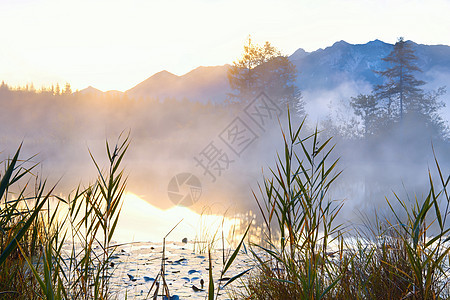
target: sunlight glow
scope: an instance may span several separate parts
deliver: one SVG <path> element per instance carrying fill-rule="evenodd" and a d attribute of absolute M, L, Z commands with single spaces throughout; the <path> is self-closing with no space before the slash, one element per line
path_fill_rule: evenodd
<path fill-rule="evenodd" d="M 114 237 L 118 242 L 143 241 L 161 242 L 168 232 L 181 220 L 183 220 L 170 234 L 167 239 L 169 241 L 180 241 L 185 238 L 192 242 L 196 239 L 202 239 L 205 235 L 212 236 L 217 230 L 220 237 L 220 234 L 222 221 L 224 220 L 224 236 L 229 237 L 233 226 L 238 221 L 218 215 L 201 215 L 193 211 L 186 207 L 176 206 L 166 210 L 162 210 L 150 204 L 133 193 L 128 193 L 123 196 L 123 205 L 117 228 Z"/>
<path fill-rule="evenodd" d="M 310 51 L 330 46 L 336 41 L 345 40 L 351 43 L 364 43 L 377 38 L 393 44 L 399 35 L 423 44 L 450 44 L 450 38 L 446 31 L 450 26 L 450 2 L 445 0 L 416 1 L 400 0 L 387 1 L 359 0 L 332 1 L 284 0 L 276 3 L 266 0 L 261 1 L 212 1 L 202 0 L 184 1 L 102 0 L 98 1 L 46 0 L 0 1 L 0 26 L 5 29 L 2 33 L 0 55 L 0 79 L 11 85 L 23 85 L 33 82 L 37 89 L 43 85 L 71 83 L 73 90 L 86 88 L 89 84 L 101 90 L 127 90 L 155 73 L 165 69 L 177 75 L 181 75 L 199 66 L 231 64 L 241 52 L 243 43 L 249 34 L 259 43 L 267 40 L 287 54 L 291 54 L 300 47 Z"/>

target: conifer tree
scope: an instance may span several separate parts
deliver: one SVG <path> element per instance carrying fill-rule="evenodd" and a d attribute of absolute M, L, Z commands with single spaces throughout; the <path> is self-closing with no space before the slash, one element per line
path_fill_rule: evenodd
<path fill-rule="evenodd" d="M 381 75 L 385 79 L 384 83 L 375 87 L 375 95 L 379 101 L 385 101 L 384 106 L 383 117 L 378 120 L 378 122 L 386 122 L 387 125 L 400 120 L 402 124 L 406 115 L 408 117 L 405 126 L 416 126 L 416 128 L 425 129 L 434 136 L 441 138 L 445 138 L 448 133 L 447 125 L 439 114 L 439 110 L 446 105 L 439 99 L 446 91 L 444 86 L 435 91 L 424 91 L 421 87 L 427 83 L 414 77 L 416 74 L 422 72 L 417 65 L 417 57 L 414 52 L 411 42 L 406 42 L 401 36 L 389 55 L 382 59 L 390 65 L 386 70 L 375 72 Z"/>
<path fill-rule="evenodd" d="M 360 94 L 356 97 L 351 97 L 350 104 L 354 111 L 355 115 L 356 115 L 362 118 L 364 129 L 364 136 L 366 137 L 374 133 L 375 133 L 377 120 L 379 117 L 379 108 L 377 105 L 376 97 L 373 95 Z"/>
<path fill-rule="evenodd" d="M 55 89 L 55 95 L 60 95 L 60 88 L 59 83 L 57 83 Z"/>
<path fill-rule="evenodd" d="M 67 95 L 71 95 L 72 93 L 71 87 L 69 83 L 66 83 L 65 86 L 63 93 L 63 94 Z"/>
<path fill-rule="evenodd" d="M 381 100 L 386 100 L 386 109 L 388 114 L 392 116 L 396 111 L 401 121 L 405 111 L 416 111 L 420 112 L 422 106 L 420 102 L 424 95 L 423 91 L 420 87 L 426 83 L 416 78 L 414 74 L 422 71 L 417 65 L 417 56 L 415 55 L 410 43 L 405 41 L 401 36 L 394 46 L 394 48 L 388 56 L 382 59 L 391 66 L 383 71 L 376 72 L 386 79 L 383 84 L 376 86 L 375 90 L 377 98 Z"/>

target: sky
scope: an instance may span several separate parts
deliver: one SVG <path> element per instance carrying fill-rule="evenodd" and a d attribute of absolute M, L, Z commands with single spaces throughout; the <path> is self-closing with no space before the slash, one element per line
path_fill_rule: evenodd
<path fill-rule="evenodd" d="M 249 34 L 256 43 L 270 42 L 288 56 L 299 48 L 311 51 L 330 46 L 337 41 L 344 40 L 350 43 L 364 43 L 377 39 L 393 44 L 399 36 L 424 44 L 441 44 L 450 45 L 450 0 L 270 0 L 86 0 L 0 0 L 0 41 L 0 79 L 13 86 L 31 84 L 38 88 L 58 83 L 63 86 L 66 82 L 71 84 L 73 90 L 82 89 L 90 85 L 102 90 L 127 90 L 159 71 L 166 70 L 177 75 L 182 75 L 199 66 L 206 66 L 230 64 L 241 55 L 244 44 Z"/>

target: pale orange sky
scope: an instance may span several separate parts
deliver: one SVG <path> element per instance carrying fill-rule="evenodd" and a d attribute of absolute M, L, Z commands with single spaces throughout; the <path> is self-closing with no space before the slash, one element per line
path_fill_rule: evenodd
<path fill-rule="evenodd" d="M 127 90 L 162 69 L 181 75 L 200 65 L 220 65 L 233 62 L 241 53 L 243 44 L 249 33 L 258 44 L 268 40 L 286 54 L 291 54 L 300 47 L 310 51 L 329 46 L 340 39 L 352 43 L 364 43 L 377 38 L 393 44 L 399 36 L 425 44 L 450 44 L 450 0 L 291 0 L 270 1 L 266 0 L 249 1 L 235 0 L 97 0 L 0 0 L 0 29 L 2 27 L 0 53 L 0 79 L 12 85 L 23 85 L 33 82 L 37 89 L 42 85 L 70 82 L 73 89 L 82 89 L 90 85 L 103 90 Z"/>

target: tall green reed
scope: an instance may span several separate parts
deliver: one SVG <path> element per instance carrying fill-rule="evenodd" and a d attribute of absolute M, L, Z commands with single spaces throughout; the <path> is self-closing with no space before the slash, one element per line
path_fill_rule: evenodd
<path fill-rule="evenodd" d="M 112 148 L 107 141 L 106 146 L 109 164 L 106 171 L 101 169 L 92 155 L 91 156 L 99 174 L 97 180 L 86 188 L 78 187 L 75 192 L 66 199 L 60 197 L 56 197 L 57 202 L 55 207 L 49 208 L 47 213 L 46 228 L 43 234 L 39 235 L 39 243 L 43 249 L 41 258 L 37 259 L 37 263 L 32 262 L 33 258 L 27 255 L 23 248 L 20 249 L 40 287 L 40 297 L 48 299 L 109 299 L 114 296 L 110 288 L 110 280 L 113 270 L 110 263 L 116 247 L 111 241 L 119 218 L 121 207 L 121 198 L 125 190 L 126 182 L 123 171 L 119 167 L 129 145 L 129 136 L 124 137 L 120 136 L 117 143 Z M 70 245 L 70 251 L 65 249 Z"/>
<path fill-rule="evenodd" d="M 36 186 L 35 191 L 35 195 L 30 195 L 28 184 L 34 176 L 32 173 L 37 164 L 32 163 L 32 158 L 25 160 L 20 160 L 19 155 L 22 147 L 20 145 L 13 158 L 4 161 L 5 169 L 0 181 L 0 290 L 0 296 L 5 299 L 31 299 L 35 297 L 35 292 L 38 288 L 37 283 L 31 275 L 21 252 L 27 253 L 27 255 L 34 256 L 38 255 L 42 252 L 40 247 L 39 236 L 42 232 L 43 224 L 39 218 L 39 215 L 50 198 L 51 192 L 45 192 L 45 182 Z M 21 188 L 19 184 L 25 181 Z"/>
<path fill-rule="evenodd" d="M 241 248 L 245 247 L 244 242 L 250 229 L 251 223 L 249 223 L 240 241 L 234 250 L 222 248 L 222 266 L 218 282 L 217 287 L 215 287 L 213 272 L 212 252 L 214 243 L 214 238 L 209 245 L 208 250 L 208 259 L 209 263 L 208 274 L 209 281 L 208 284 L 208 300 L 219 299 L 220 293 L 221 290 L 236 280 L 239 279 L 249 272 L 253 268 L 251 267 L 231 277 L 225 277 L 225 276 L 235 261 L 241 249 Z M 224 245 L 223 224 L 222 222 L 222 245 Z M 223 285 L 221 284 L 225 279 L 226 281 Z"/>
<path fill-rule="evenodd" d="M 258 245 L 253 252 L 260 265 L 261 282 L 256 285 L 265 285 L 264 294 L 272 285 L 274 294 L 259 295 L 260 299 L 270 299 L 270 297 L 287 297 L 284 299 L 323 299 L 330 293 L 341 277 L 339 270 L 330 260 L 329 252 L 331 244 L 343 238 L 340 232 L 341 224 L 334 225 L 335 219 L 343 203 L 335 203 L 328 198 L 327 192 L 340 173 L 335 171 L 338 159 L 328 164 L 334 146 L 330 146 L 331 139 L 322 139 L 317 129 L 306 137 L 302 137 L 305 120 L 301 122 L 297 128 L 293 127 L 291 118 L 288 112 L 288 129 L 286 133 L 282 128 L 284 152 L 277 156 L 276 168 L 270 169 L 272 177 L 265 179 L 264 186 L 260 188 L 262 199 L 255 197 L 265 222 L 265 228 L 266 246 Z M 258 300 L 259 291 L 256 286 L 252 293 Z M 338 252 L 342 253 L 343 249 L 339 247 Z"/>
<path fill-rule="evenodd" d="M 398 274 L 404 278 L 408 285 L 408 292 L 404 297 L 414 299 L 442 299 L 450 297 L 449 290 L 449 283 L 450 261 L 444 262 L 449 259 L 450 248 L 449 225 L 447 221 L 449 210 L 450 200 L 447 188 L 450 180 L 450 176 L 445 177 L 435 155 L 435 164 L 438 176 L 437 184 L 429 171 L 429 191 L 424 200 L 419 200 L 417 196 L 410 206 L 394 192 L 395 199 L 400 205 L 406 217 L 399 216 L 390 200 L 386 200 L 394 217 L 394 221 L 387 220 L 398 237 L 401 245 L 399 248 L 403 251 L 407 266 L 406 270 L 393 265 Z M 444 210 L 441 209 L 444 203 Z"/>

